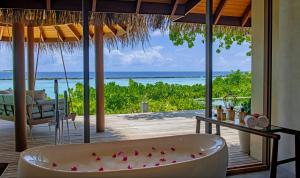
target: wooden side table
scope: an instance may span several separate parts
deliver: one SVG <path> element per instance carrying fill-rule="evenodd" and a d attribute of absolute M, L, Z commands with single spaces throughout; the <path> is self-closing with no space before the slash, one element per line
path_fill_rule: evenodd
<path fill-rule="evenodd" d="M 201 121 L 209 123 L 214 124 L 217 126 L 229 127 L 230 128 L 246 132 L 264 137 L 272 139 L 273 141 L 270 170 L 270 177 L 272 178 L 276 178 L 277 172 L 277 166 L 283 164 L 295 161 L 296 177 L 296 178 L 300 178 L 300 131 L 295 130 L 276 126 L 272 125 L 267 128 L 250 128 L 243 125 L 240 125 L 238 121 L 219 121 L 215 118 L 207 118 L 204 116 L 196 116 L 196 133 L 200 133 L 200 127 Z M 275 133 L 283 133 L 293 135 L 295 138 L 295 157 L 283 160 L 278 161 L 278 144 L 281 136 Z M 220 135 L 219 131 L 216 135 Z"/>

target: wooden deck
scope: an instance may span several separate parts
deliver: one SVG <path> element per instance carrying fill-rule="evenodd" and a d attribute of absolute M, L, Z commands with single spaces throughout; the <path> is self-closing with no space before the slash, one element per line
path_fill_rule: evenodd
<path fill-rule="evenodd" d="M 195 133 L 195 116 L 203 112 L 199 111 L 186 111 L 184 112 L 156 113 L 136 114 L 112 115 L 106 116 L 106 133 L 95 133 L 95 117 L 91 115 L 91 142 L 102 142 L 119 140 L 148 138 Z M 17 162 L 19 153 L 14 152 L 14 123 L 0 120 L 0 163 L 8 163 L 8 166 L 1 177 L 16 177 L 17 167 Z M 239 144 L 238 131 L 227 128 L 221 128 L 221 135 L 225 138 L 229 148 L 229 167 L 235 166 L 243 164 L 257 163 L 258 161 L 241 152 Z M 31 147 L 48 144 L 54 144 L 54 129 L 53 126 L 50 132 L 47 124 L 33 127 L 33 137 L 28 139 L 28 146 Z M 83 117 L 77 117 L 76 122 L 78 127 L 76 131 L 72 124 L 70 127 L 71 143 L 83 143 Z M 64 142 L 68 143 L 67 135 Z"/>

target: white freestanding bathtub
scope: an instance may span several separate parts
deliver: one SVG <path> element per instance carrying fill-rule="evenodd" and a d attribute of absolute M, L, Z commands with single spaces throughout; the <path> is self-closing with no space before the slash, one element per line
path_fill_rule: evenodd
<path fill-rule="evenodd" d="M 159 138 L 101 143 L 85 144 L 77 144 L 35 147 L 22 152 L 19 160 L 18 171 L 18 177 L 23 178 L 37 177 L 44 178 L 54 177 L 61 178 L 65 177 L 74 178 L 80 177 L 87 178 L 91 177 L 112 178 L 221 178 L 226 176 L 226 172 L 228 160 L 228 153 L 226 144 L 223 138 L 215 135 L 197 134 L 174 136 Z"/>

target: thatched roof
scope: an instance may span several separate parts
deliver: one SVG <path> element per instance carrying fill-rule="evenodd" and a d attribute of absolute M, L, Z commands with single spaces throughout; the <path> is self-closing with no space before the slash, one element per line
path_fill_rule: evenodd
<path fill-rule="evenodd" d="M 66 48 L 72 49 L 72 48 L 81 46 L 82 29 L 81 22 L 81 12 L 57 11 L 26 10 L 7 9 L 0 9 L 0 41 L 11 41 L 11 25 L 14 21 L 23 22 L 27 26 L 34 26 L 35 30 L 35 41 L 38 42 L 40 41 L 45 42 L 46 46 L 51 47 L 61 44 Z M 109 48 L 119 46 L 133 46 L 141 43 L 144 45 L 149 39 L 150 30 L 160 29 L 161 30 L 166 30 L 169 19 L 163 16 L 151 15 L 119 14 L 114 14 L 90 13 L 90 37 L 93 41 L 93 24 L 104 23 L 104 32 L 106 32 L 105 38 L 106 44 Z M 26 36 L 27 27 L 25 27 L 25 41 L 27 34 Z"/>

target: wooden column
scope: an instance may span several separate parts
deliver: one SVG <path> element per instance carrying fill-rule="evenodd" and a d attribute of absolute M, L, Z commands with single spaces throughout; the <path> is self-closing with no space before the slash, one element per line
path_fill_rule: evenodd
<path fill-rule="evenodd" d="M 89 143 L 90 141 L 90 123 L 89 108 L 90 110 L 89 103 L 90 99 L 89 94 L 89 47 L 89 15 L 90 1 L 88 0 L 82 0 L 82 5 L 83 25 L 83 63 L 84 83 L 84 131 L 84 143 Z"/>
<path fill-rule="evenodd" d="M 35 66 L 34 61 L 34 28 L 29 26 L 28 25 L 27 32 L 27 58 L 28 62 L 27 67 L 28 77 L 27 75 L 28 83 L 28 90 L 33 91 L 34 89 L 35 71 L 34 66 Z"/>
<path fill-rule="evenodd" d="M 205 53 L 206 57 L 206 109 L 205 116 L 210 118 L 211 116 L 212 118 L 212 46 L 213 42 L 212 35 L 213 35 L 212 32 L 213 25 L 212 27 L 213 22 L 212 5 L 212 0 L 207 0 L 206 3 L 206 55 Z M 206 126 L 206 133 L 212 133 L 212 125 L 209 123 L 207 123 Z"/>
<path fill-rule="evenodd" d="M 103 26 L 102 24 L 100 25 L 96 25 L 94 26 L 95 36 L 95 66 L 96 94 L 96 131 L 99 132 L 104 132 L 105 130 L 105 121 L 104 100 L 104 55 L 103 46 L 104 42 L 103 37 Z"/>
<path fill-rule="evenodd" d="M 13 45 L 13 74 L 14 96 L 14 105 L 15 127 L 15 133 L 16 151 L 19 152 L 23 151 L 27 149 L 26 134 L 26 111 L 25 107 L 26 103 L 25 92 L 25 68 L 24 45 L 24 24 L 17 22 L 18 23 L 13 23 L 12 29 Z"/>

